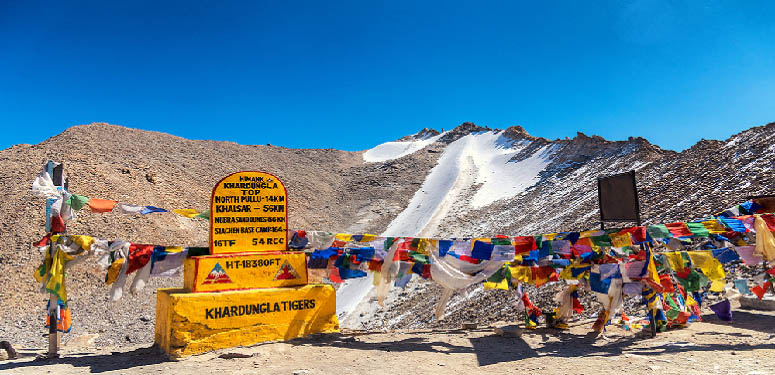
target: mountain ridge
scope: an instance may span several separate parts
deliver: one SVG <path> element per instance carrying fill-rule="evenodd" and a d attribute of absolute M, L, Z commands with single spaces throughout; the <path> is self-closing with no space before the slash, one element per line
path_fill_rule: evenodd
<path fill-rule="evenodd" d="M 31 195 L 30 186 L 46 158 L 63 162 L 69 174 L 72 193 L 135 204 L 174 208 L 208 209 L 211 188 L 222 176 L 241 170 L 263 170 L 281 177 L 289 191 L 289 227 L 336 232 L 383 234 L 390 230 L 403 236 L 466 237 L 533 234 L 597 228 L 595 178 L 635 169 L 645 223 L 686 220 L 715 212 L 742 201 L 747 196 L 771 193 L 775 177 L 770 163 L 775 153 L 775 123 L 754 127 L 720 141 L 704 140 L 681 152 L 664 150 L 642 138 L 612 141 L 578 132 L 574 138 L 552 140 L 531 136 L 519 125 L 499 130 L 466 123 L 443 133 L 430 129 L 363 151 L 343 151 L 331 149 L 296 149 L 267 145 L 242 145 L 229 141 L 191 140 L 161 132 L 147 131 L 102 123 L 74 126 L 35 145 L 16 145 L 0 151 L 0 189 L 7 193 L 0 209 L 0 282 L 14 287 L 0 290 L 0 313 L 22 319 L 0 324 L 0 337 L 19 337 L 39 345 L 39 313 L 43 300 L 30 276 L 42 257 L 28 245 L 44 235 L 43 199 Z M 154 289 L 181 285 L 178 279 L 154 279 L 146 290 L 115 303 L 108 301 L 103 272 L 89 262 L 77 265 L 67 276 L 76 320 L 89 322 L 89 330 L 104 330 L 98 345 L 123 343 L 122 329 L 131 340 L 151 341 L 150 327 L 136 327 L 136 316 L 153 316 Z M 169 213 L 141 216 L 82 213 L 69 227 L 71 233 L 165 245 L 207 246 L 208 224 Z M 465 314 L 466 309 L 480 309 L 486 317 L 502 314 L 506 305 L 481 306 L 475 301 L 459 301 L 449 314 Z M 411 323 L 387 310 L 375 314 L 374 318 L 393 318 L 396 327 Z M 429 311 L 413 311 L 411 324 L 429 324 Z M 419 297 L 433 301 L 432 288 Z M 117 316 L 105 317 L 103 311 L 122 311 Z"/>

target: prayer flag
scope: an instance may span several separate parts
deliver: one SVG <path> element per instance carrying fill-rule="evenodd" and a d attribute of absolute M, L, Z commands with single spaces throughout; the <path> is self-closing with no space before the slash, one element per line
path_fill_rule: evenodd
<path fill-rule="evenodd" d="M 92 212 L 98 213 L 102 213 L 111 212 L 116 204 L 118 203 L 117 201 L 102 199 L 92 198 L 87 202 Z"/>
<path fill-rule="evenodd" d="M 747 280 L 745 279 L 735 279 L 734 282 L 735 287 L 740 293 L 744 295 L 748 295 L 752 294 L 751 290 L 749 289 Z"/>
<path fill-rule="evenodd" d="M 720 217 L 721 221 L 730 229 L 736 232 L 743 233 L 747 231 L 741 220 L 736 219 L 732 218 Z"/>
<path fill-rule="evenodd" d="M 144 208 L 140 206 L 130 204 L 120 203 L 118 204 L 119 212 L 119 213 L 124 214 L 140 214 L 141 212 Z"/>
<path fill-rule="evenodd" d="M 68 200 L 65 203 L 69 205 L 73 210 L 77 211 L 81 209 L 85 205 L 89 202 L 90 198 L 85 196 L 74 194 L 72 194 Z"/>
<path fill-rule="evenodd" d="M 720 280 L 725 278 L 725 273 L 721 264 L 718 260 L 714 258 L 710 251 L 689 251 L 688 253 L 693 264 L 693 266 L 702 270 L 703 274 L 713 281 Z"/>
<path fill-rule="evenodd" d="M 514 237 L 514 245 L 516 254 L 526 253 L 533 250 L 536 250 L 537 248 L 535 237 L 531 236 L 523 236 L 519 237 Z"/>
<path fill-rule="evenodd" d="M 127 260 L 128 265 L 125 273 L 128 275 L 146 265 L 150 260 L 154 249 L 154 245 L 136 244 L 130 244 Z"/>
<path fill-rule="evenodd" d="M 693 235 L 691 231 L 687 228 L 686 223 L 680 222 L 674 223 L 669 223 L 665 225 L 674 237 L 687 237 Z"/>
<path fill-rule="evenodd" d="M 671 237 L 670 231 L 668 229 L 665 224 L 658 224 L 660 225 L 656 225 L 648 226 L 647 231 L 649 235 L 653 238 L 667 238 Z"/>
<path fill-rule="evenodd" d="M 200 214 L 197 210 L 193 209 L 174 209 L 173 212 L 180 215 L 189 218 L 193 218 Z"/>
<path fill-rule="evenodd" d="M 686 223 L 687 226 L 692 235 L 699 237 L 707 237 L 711 234 L 710 233 L 705 227 L 703 223 L 694 222 L 693 222 Z"/>
<path fill-rule="evenodd" d="M 168 210 L 161 208 L 160 208 L 153 206 L 146 206 L 139 212 L 143 215 L 145 215 L 149 213 L 155 213 L 168 212 Z"/>
<path fill-rule="evenodd" d="M 730 322 L 732 321 L 732 314 L 730 302 L 727 298 L 724 300 L 719 302 L 715 304 L 709 306 L 710 308 L 716 315 L 720 320 Z"/>
<path fill-rule="evenodd" d="M 723 248 L 719 249 L 712 249 L 712 254 L 720 263 L 724 264 L 732 262 L 740 259 L 740 256 L 735 251 L 730 248 Z"/>
<path fill-rule="evenodd" d="M 717 220 L 707 220 L 702 222 L 702 223 L 709 233 L 714 234 L 721 234 L 726 232 L 726 228 Z"/>

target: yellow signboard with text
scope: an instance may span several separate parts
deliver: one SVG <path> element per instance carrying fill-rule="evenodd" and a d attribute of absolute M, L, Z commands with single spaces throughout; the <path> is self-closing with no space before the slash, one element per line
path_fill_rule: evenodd
<path fill-rule="evenodd" d="M 337 332 L 339 328 L 336 310 L 335 290 L 332 286 L 323 284 L 312 284 L 304 286 L 214 293 L 188 293 L 181 289 L 158 289 L 155 331 L 155 342 L 172 359 L 219 349 L 274 340 L 284 340 L 322 332 Z"/>
<path fill-rule="evenodd" d="M 263 253 L 230 254 L 190 257 L 185 260 L 184 267 L 184 288 L 190 292 L 209 292 L 281 287 L 303 285 L 307 283 L 306 255 L 302 252 L 284 252 L 280 253 L 262 252 Z"/>
<path fill-rule="evenodd" d="M 287 191 L 283 184 L 277 177 L 264 172 L 248 171 L 231 174 L 217 183 L 212 192 L 210 215 L 210 252 L 214 254 L 271 251 L 287 251 Z"/>

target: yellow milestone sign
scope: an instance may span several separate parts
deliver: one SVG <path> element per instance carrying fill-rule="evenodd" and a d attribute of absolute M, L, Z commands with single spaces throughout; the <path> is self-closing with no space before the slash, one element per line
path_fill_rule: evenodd
<path fill-rule="evenodd" d="M 307 281 L 306 256 L 303 252 L 285 252 L 281 253 L 264 252 L 252 254 L 228 254 L 192 257 L 187 258 L 184 263 L 184 288 L 190 292 L 208 292 L 305 285 Z"/>
<path fill-rule="evenodd" d="M 250 171 L 231 174 L 217 183 L 212 192 L 210 216 L 210 242 L 211 254 L 266 251 L 287 251 L 287 192 L 282 182 L 276 177 L 267 173 Z"/>
<path fill-rule="evenodd" d="M 155 341 L 171 358 L 175 358 L 225 348 L 274 340 L 284 340 L 321 332 L 337 332 L 339 328 L 336 311 L 336 295 L 332 285 L 312 284 L 304 286 L 212 293 L 187 293 L 181 289 L 158 289 L 155 331 Z"/>

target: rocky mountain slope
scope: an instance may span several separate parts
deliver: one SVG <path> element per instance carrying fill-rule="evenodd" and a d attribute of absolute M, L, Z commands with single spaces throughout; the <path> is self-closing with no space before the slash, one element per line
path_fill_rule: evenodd
<path fill-rule="evenodd" d="M 522 127 L 494 130 L 466 123 L 442 134 L 431 128 L 361 153 L 322 149 L 294 149 L 265 145 L 240 145 L 228 142 L 188 140 L 166 134 L 97 123 L 77 126 L 36 145 L 19 145 L 0 151 L 0 185 L 6 197 L 0 208 L 0 283 L 9 287 L 0 289 L 0 312 L 5 318 L 0 324 L 0 336 L 35 345 L 43 345 L 41 319 L 46 296 L 37 293 L 31 275 L 41 256 L 28 245 L 43 236 L 43 200 L 29 194 L 30 185 L 45 159 L 63 161 L 70 176 L 70 191 L 84 195 L 158 207 L 207 209 L 211 187 L 222 177 L 237 170 L 261 170 L 278 175 L 288 187 L 290 227 L 320 230 L 433 236 L 489 236 L 497 234 L 521 235 L 564 230 L 579 230 L 597 226 L 595 177 L 636 169 L 644 218 L 649 222 L 683 220 L 722 209 L 752 195 L 769 193 L 772 189 L 775 124 L 752 128 L 724 141 L 703 141 L 680 153 L 663 150 L 640 137 L 614 142 L 580 133 L 572 139 L 549 140 L 530 136 Z M 114 303 L 108 302 L 102 272 L 89 262 L 70 271 L 68 283 L 76 331 L 101 334 L 98 343 L 117 343 L 124 340 L 151 342 L 156 287 L 182 285 L 181 279 L 156 279 L 141 293 Z M 139 217 L 85 212 L 69 228 L 69 232 L 148 243 L 199 246 L 207 244 L 207 223 L 167 213 Z M 387 327 L 428 324 L 430 311 L 413 308 L 422 304 L 399 298 L 394 308 L 372 314 Z M 471 298 L 458 298 L 448 314 L 467 314 L 475 309 L 482 316 L 499 317 L 508 307 L 507 298 L 493 298 L 504 303 L 482 303 L 485 293 L 471 291 Z M 433 302 L 432 288 L 420 288 L 427 291 L 404 296 Z"/>

